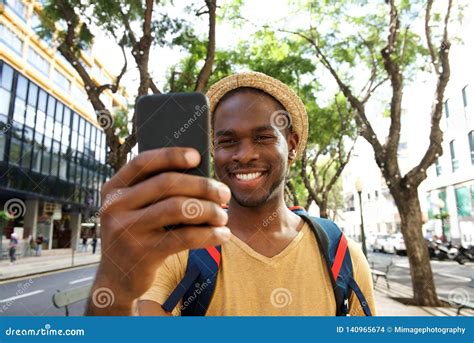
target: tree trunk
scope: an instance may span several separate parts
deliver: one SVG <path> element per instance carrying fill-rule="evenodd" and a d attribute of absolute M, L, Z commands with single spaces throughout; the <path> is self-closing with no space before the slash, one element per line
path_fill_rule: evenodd
<path fill-rule="evenodd" d="M 320 212 L 320 217 L 323 218 L 328 218 L 328 209 L 327 202 L 323 202 L 320 204 L 318 204 Z"/>
<path fill-rule="evenodd" d="M 422 214 L 418 194 L 416 189 L 401 189 L 397 187 L 392 187 L 391 192 L 400 213 L 402 234 L 406 245 L 409 263 L 415 304 L 422 306 L 439 306 L 441 305 L 437 295 L 430 263 L 429 255 L 422 231 Z"/>

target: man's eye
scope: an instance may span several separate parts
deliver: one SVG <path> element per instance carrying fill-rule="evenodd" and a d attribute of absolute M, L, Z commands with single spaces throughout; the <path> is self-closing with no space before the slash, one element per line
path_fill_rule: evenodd
<path fill-rule="evenodd" d="M 258 136 L 257 135 L 256 140 L 260 142 L 262 141 L 266 141 L 271 139 L 274 137 L 268 136 Z"/>
<path fill-rule="evenodd" d="M 217 143 L 220 145 L 225 145 L 235 143 L 235 140 L 233 139 L 225 139 L 227 140 L 222 140 Z"/>

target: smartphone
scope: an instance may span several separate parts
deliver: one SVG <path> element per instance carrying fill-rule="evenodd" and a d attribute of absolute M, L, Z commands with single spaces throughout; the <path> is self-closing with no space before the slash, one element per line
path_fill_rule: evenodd
<path fill-rule="evenodd" d="M 149 95 L 139 98 L 136 105 L 138 144 L 139 152 L 153 149 L 169 147 L 191 147 L 196 149 L 201 155 L 201 163 L 195 168 L 183 171 L 183 172 L 199 176 L 210 177 L 209 114 L 209 106 L 207 97 L 203 93 L 194 92 L 192 93 L 176 93 Z"/>

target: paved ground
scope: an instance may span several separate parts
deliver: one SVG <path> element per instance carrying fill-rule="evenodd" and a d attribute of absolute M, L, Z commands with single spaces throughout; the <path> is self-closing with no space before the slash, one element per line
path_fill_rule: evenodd
<path fill-rule="evenodd" d="M 6 261 L 0 262 L 0 275 L 4 280 L 0 282 L 0 316 L 19 315 L 30 315 L 39 316 L 43 315 L 60 316 L 64 315 L 64 310 L 56 309 L 52 304 L 52 295 L 59 289 L 69 289 L 92 283 L 97 269 L 97 262 L 101 256 L 89 253 L 75 254 L 75 264 L 89 264 L 69 269 L 47 272 L 46 271 L 60 268 L 71 267 L 71 250 L 53 252 L 39 258 L 31 257 L 22 259 L 12 266 Z M 391 298 L 396 297 L 408 298 L 412 296 L 407 258 L 387 254 L 371 253 L 368 260 L 374 263 L 374 268 L 383 270 L 392 260 L 393 264 L 389 272 L 390 291 L 387 287 L 383 279 L 379 279 L 375 291 L 377 314 L 383 316 L 451 316 L 456 314 L 456 310 L 452 308 L 425 308 L 405 305 Z M 438 291 L 441 296 L 449 296 L 450 291 L 465 292 L 471 301 L 474 297 L 474 286 L 472 281 L 474 265 L 470 264 L 461 266 L 454 262 L 443 262 L 433 261 L 432 265 Z M 83 315 L 85 307 L 85 300 L 71 306 L 70 315 Z M 16 275 L 26 275 L 40 272 L 46 272 L 42 274 L 27 276 L 6 280 L 5 276 L 10 278 Z M 472 311 L 463 311 L 462 315 L 473 315 Z"/>

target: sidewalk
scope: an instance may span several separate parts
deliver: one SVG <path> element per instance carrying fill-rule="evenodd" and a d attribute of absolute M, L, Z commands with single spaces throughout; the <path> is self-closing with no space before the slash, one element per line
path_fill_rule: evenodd
<path fill-rule="evenodd" d="M 97 263 L 100 261 L 100 248 L 96 250 L 96 254 L 92 254 L 91 248 L 86 252 L 75 252 L 74 257 L 74 263 L 72 263 L 72 249 L 65 249 L 43 250 L 42 255 L 37 257 L 38 256 L 25 257 L 17 259 L 17 261 L 12 264 L 10 264 L 9 260 L 0 260 L 0 281 L 42 273 L 57 270 Z"/>
<path fill-rule="evenodd" d="M 75 253 L 73 267 L 72 262 L 71 249 L 56 249 L 58 250 L 43 251 L 43 255 L 39 257 L 27 257 L 19 259 L 11 266 L 8 260 L 4 260 L 0 261 L 0 281 L 62 269 L 97 263 L 100 261 L 100 248 L 94 256 L 91 251 L 84 253 Z M 385 282 L 382 280 L 375 285 L 375 297 L 377 312 L 377 316 L 456 316 L 456 309 L 447 307 L 438 308 L 411 306 L 405 305 L 393 298 L 412 298 L 412 288 L 390 280 L 390 289 L 387 289 Z M 460 315 L 469 315 L 470 311 L 462 311 Z"/>
<path fill-rule="evenodd" d="M 402 284 L 390 281 L 390 289 L 387 289 L 386 285 L 383 280 L 377 283 L 375 287 L 375 297 L 377 313 L 377 316 L 456 316 L 457 309 L 453 307 L 433 307 L 411 306 L 406 305 L 392 298 L 413 298 L 413 293 L 411 288 Z M 462 311 L 460 316 L 464 316 L 470 313 L 469 311 Z"/>

